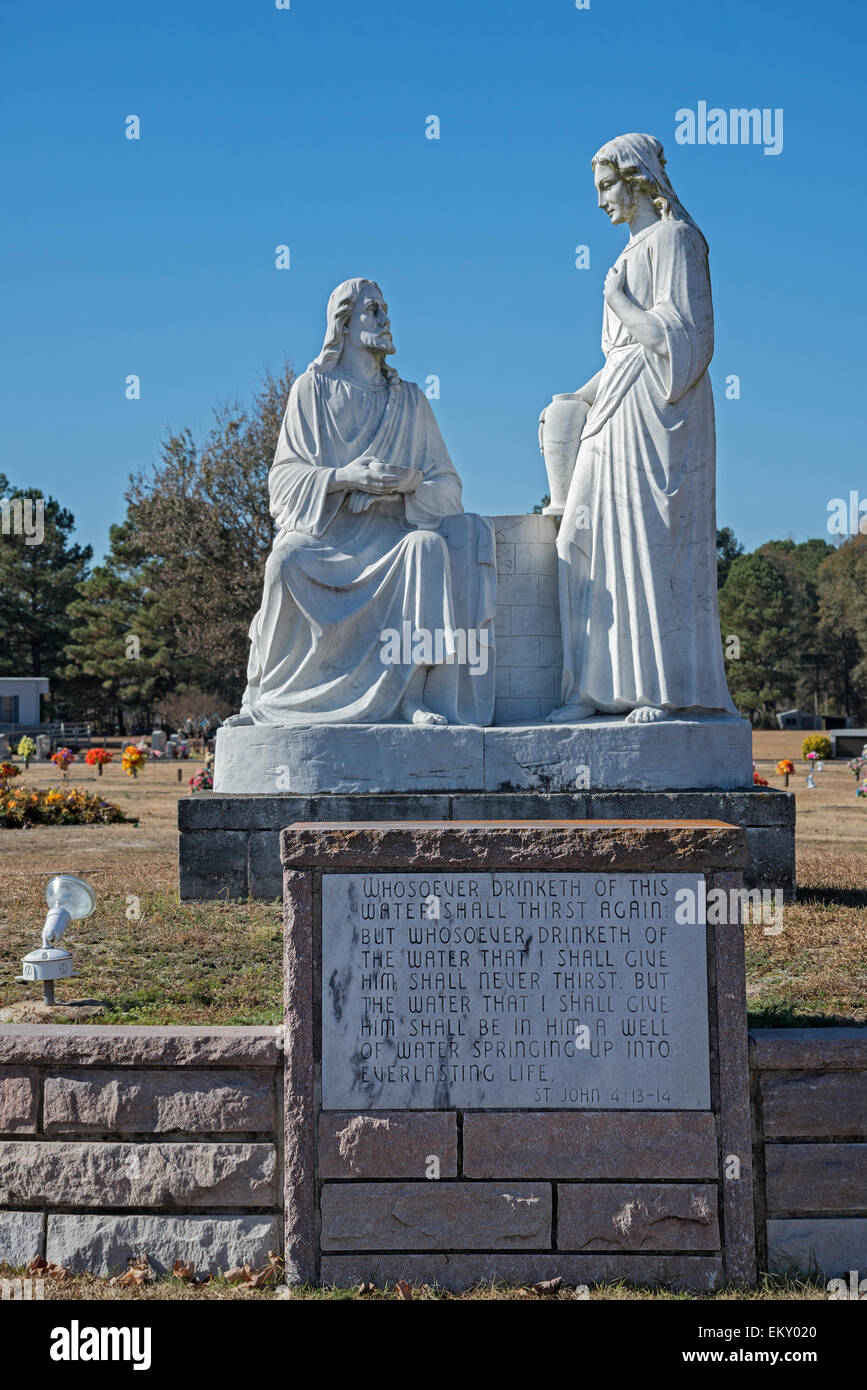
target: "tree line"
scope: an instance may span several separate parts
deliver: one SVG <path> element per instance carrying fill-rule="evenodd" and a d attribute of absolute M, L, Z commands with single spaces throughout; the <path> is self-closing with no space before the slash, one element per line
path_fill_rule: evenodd
<path fill-rule="evenodd" d="M 758 726 L 776 726 L 775 711 L 792 706 L 815 712 L 852 716 L 862 723 L 867 715 L 867 535 L 857 534 L 836 545 L 825 539 L 768 541 L 749 554 L 744 553 L 728 527 L 718 533 L 719 608 L 729 687 L 737 707 Z"/>
<path fill-rule="evenodd" d="M 5 525 L 0 541 L 0 675 L 50 677 L 52 718 L 90 721 L 101 733 L 142 731 L 160 718 L 176 723 L 190 715 L 237 710 L 245 682 L 249 622 L 259 605 L 264 567 L 273 537 L 266 481 L 294 373 L 286 364 L 277 376 L 267 374 L 250 404 L 221 406 L 205 439 L 197 442 L 188 428 L 168 436 L 153 467 L 129 479 L 124 520 L 111 527 L 109 553 L 95 566 L 91 548 L 74 542 L 74 516 L 54 498 L 44 499 L 44 539 L 33 545 Z M 757 725 L 774 725 L 776 710 L 791 706 L 867 718 L 867 535 L 852 536 L 835 545 L 825 539 L 768 541 L 748 555 L 727 526 L 716 533 L 720 616 L 730 691 L 739 709 Z M 0 473 L 0 497 L 40 499 L 37 489 L 16 487 Z"/>

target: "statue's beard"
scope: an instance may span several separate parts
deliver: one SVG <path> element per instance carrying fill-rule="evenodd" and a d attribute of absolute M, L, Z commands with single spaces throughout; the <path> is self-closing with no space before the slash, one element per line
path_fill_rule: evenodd
<path fill-rule="evenodd" d="M 375 352 L 386 354 L 393 354 L 395 350 L 392 336 L 390 331 L 386 330 L 382 332 L 374 333 L 365 331 L 360 333 L 360 341 L 363 346 Z"/>

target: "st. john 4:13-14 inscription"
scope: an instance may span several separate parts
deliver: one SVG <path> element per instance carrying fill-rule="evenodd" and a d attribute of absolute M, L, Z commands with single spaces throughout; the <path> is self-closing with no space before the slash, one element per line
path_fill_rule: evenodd
<path fill-rule="evenodd" d="M 322 919 L 322 1105 L 328 1109 L 540 1108 L 603 1109 L 706 1109 L 710 1106 L 706 929 L 678 905 L 703 902 L 701 876 L 688 874 L 486 873 L 438 871 L 427 873 L 323 874 Z"/>

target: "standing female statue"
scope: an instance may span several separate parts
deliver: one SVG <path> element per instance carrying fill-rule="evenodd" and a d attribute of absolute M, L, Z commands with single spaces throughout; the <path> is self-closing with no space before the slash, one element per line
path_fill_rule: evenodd
<path fill-rule="evenodd" d="M 599 713 L 626 713 L 628 723 L 663 720 L 674 713 L 736 715 L 726 684 L 717 608 L 714 408 L 707 368 L 713 353 L 713 315 L 706 239 L 673 192 L 659 140 L 633 132 L 604 144 L 592 161 L 599 206 L 614 224 L 627 223 L 630 240 L 605 278 L 602 338 L 605 366 L 575 394 L 589 408 L 559 533 L 561 623 L 564 646 L 563 704 L 548 717 L 555 722 L 579 722 Z"/>

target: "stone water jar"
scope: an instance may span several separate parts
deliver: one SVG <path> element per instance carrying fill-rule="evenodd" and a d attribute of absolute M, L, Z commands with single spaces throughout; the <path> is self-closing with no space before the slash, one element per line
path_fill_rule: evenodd
<path fill-rule="evenodd" d="M 544 421 L 540 430 L 540 443 L 548 475 L 550 502 L 543 510 L 544 515 L 562 515 L 575 465 L 583 427 L 589 408 L 588 404 L 573 392 L 554 395 L 550 405 L 546 408 Z"/>

